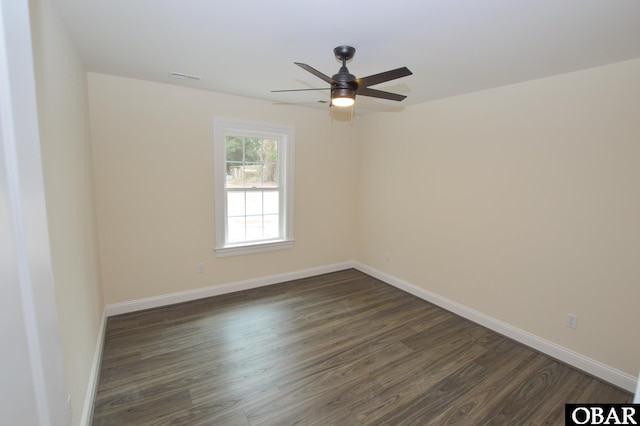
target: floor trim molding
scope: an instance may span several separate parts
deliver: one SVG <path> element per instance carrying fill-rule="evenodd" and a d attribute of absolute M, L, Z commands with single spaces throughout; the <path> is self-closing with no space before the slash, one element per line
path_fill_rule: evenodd
<path fill-rule="evenodd" d="M 103 311 L 98 333 L 93 361 L 91 367 L 87 389 L 80 424 L 82 426 L 89 426 L 91 423 L 93 412 L 94 404 L 96 397 L 98 386 L 99 377 L 102 358 L 102 352 L 104 345 L 104 339 L 106 331 L 107 318 L 106 307 Z"/>
<path fill-rule="evenodd" d="M 637 383 L 637 378 L 626 373 L 557 344 L 474 310 L 422 288 L 358 262 L 354 262 L 354 268 L 397 288 L 436 305 L 519 342 L 592 375 L 630 392 L 634 393 Z"/>
<path fill-rule="evenodd" d="M 349 269 L 354 267 L 355 262 L 343 262 L 329 265 L 262 277 L 213 286 L 197 289 L 140 299 L 121 303 L 110 304 L 105 307 L 106 315 L 111 316 L 174 304 L 245 290 L 318 275 Z"/>

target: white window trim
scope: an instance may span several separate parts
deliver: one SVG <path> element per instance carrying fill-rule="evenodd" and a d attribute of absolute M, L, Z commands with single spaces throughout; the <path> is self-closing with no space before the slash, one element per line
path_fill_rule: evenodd
<path fill-rule="evenodd" d="M 276 250 L 289 249 L 294 246 L 293 230 L 294 180 L 294 148 L 295 132 L 293 126 L 278 125 L 221 117 L 214 117 L 214 203 L 215 225 L 215 251 L 217 257 L 225 257 L 266 252 Z M 281 186 L 283 206 L 281 208 L 283 238 L 266 241 L 261 241 L 248 243 L 226 244 L 227 221 L 227 207 L 225 199 L 226 165 L 226 136 L 229 132 L 235 135 L 256 136 L 271 136 L 276 137 L 284 143 L 284 149 L 278 149 L 279 169 L 281 173 Z"/>

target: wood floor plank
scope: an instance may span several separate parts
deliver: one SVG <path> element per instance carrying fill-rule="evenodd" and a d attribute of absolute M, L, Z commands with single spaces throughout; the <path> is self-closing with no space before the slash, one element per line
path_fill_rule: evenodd
<path fill-rule="evenodd" d="M 485 411 L 493 401 L 503 399 L 512 390 L 504 383 L 516 377 L 524 365 L 530 364 L 536 355 L 532 353 L 527 357 L 525 354 L 526 348 L 516 347 L 510 357 L 500 359 L 501 364 L 499 368 L 490 368 L 490 374 L 483 379 L 469 386 L 469 390 L 464 393 L 464 397 L 458 397 L 443 411 L 432 419 L 432 423 L 442 425 L 457 425 L 480 424 L 482 418 L 486 417 Z M 474 360 L 475 365 L 479 364 Z"/>
<path fill-rule="evenodd" d="M 568 367 L 557 362 L 545 363 L 543 367 L 538 369 L 525 377 L 518 387 L 499 404 L 495 404 L 491 406 L 490 413 L 482 420 L 481 424 L 493 425 L 512 424 L 516 424 L 523 418 L 532 418 L 538 413 L 545 402 L 554 392 L 550 391 L 553 387 L 567 378 L 568 374 Z M 558 423 L 562 421 L 562 419 L 556 419 Z"/>
<path fill-rule="evenodd" d="M 402 403 L 397 404 L 395 408 L 375 422 L 378 424 L 400 425 L 404 424 L 416 424 L 420 423 L 429 424 L 434 417 L 442 412 L 464 392 L 470 382 L 472 383 L 483 379 L 489 374 L 486 370 L 474 363 L 469 363 L 447 375 L 447 377 L 428 387 L 417 397 Z"/>
<path fill-rule="evenodd" d="M 93 425 L 381 425 L 562 424 L 565 403 L 594 402 L 631 402 L 631 395 L 509 339 L 379 281 L 356 270 L 349 270 L 108 318 L 99 383 L 93 411 Z"/>
<path fill-rule="evenodd" d="M 211 369 L 204 366 L 202 368 L 188 372 L 178 372 L 168 377 L 168 380 L 164 380 L 129 379 L 125 382 L 121 382 L 131 390 L 126 393 L 122 393 L 120 386 L 107 389 L 104 388 L 99 390 L 95 406 L 96 411 L 106 415 L 114 412 L 128 409 L 141 404 L 145 404 L 165 397 L 169 395 L 185 389 L 190 389 L 194 384 L 209 380 L 220 380 L 224 373 L 222 365 L 215 369 Z M 135 382 L 134 386 L 130 385 L 131 380 Z"/>
<path fill-rule="evenodd" d="M 186 410 L 176 412 L 153 421 L 153 426 L 211 426 L 215 425 L 236 426 L 251 426 L 244 412 L 240 409 L 234 410 L 220 411 L 218 407 L 213 405 L 203 405 L 199 406 L 194 406 Z"/>
<path fill-rule="evenodd" d="M 98 411 L 94 413 L 92 424 L 98 426 L 116 426 L 150 424 L 174 412 L 183 410 L 190 407 L 191 403 L 188 390 L 182 389 L 158 399 L 154 399 L 150 401 L 132 406 L 128 408 L 113 412 L 104 412 Z"/>

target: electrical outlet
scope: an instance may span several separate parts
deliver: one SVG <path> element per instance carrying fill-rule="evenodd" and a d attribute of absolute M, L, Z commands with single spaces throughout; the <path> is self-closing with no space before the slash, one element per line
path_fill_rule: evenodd
<path fill-rule="evenodd" d="M 577 327 L 577 323 L 578 317 L 576 314 L 568 313 L 566 319 L 565 326 L 571 328 L 576 329 Z"/>
<path fill-rule="evenodd" d="M 198 274 L 202 274 L 205 273 L 205 263 L 199 263 L 197 266 L 197 270 Z"/>
<path fill-rule="evenodd" d="M 389 252 L 385 252 L 384 259 L 385 259 L 385 263 L 390 263 L 391 259 L 391 254 Z"/>

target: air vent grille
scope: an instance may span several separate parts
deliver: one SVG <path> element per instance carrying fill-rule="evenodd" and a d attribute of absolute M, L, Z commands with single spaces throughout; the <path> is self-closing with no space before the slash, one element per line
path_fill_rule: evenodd
<path fill-rule="evenodd" d="M 187 79 L 200 81 L 203 80 L 203 77 L 195 75 L 178 72 L 171 71 L 170 73 L 169 71 L 169 75 L 175 78 L 182 79 Z"/>

